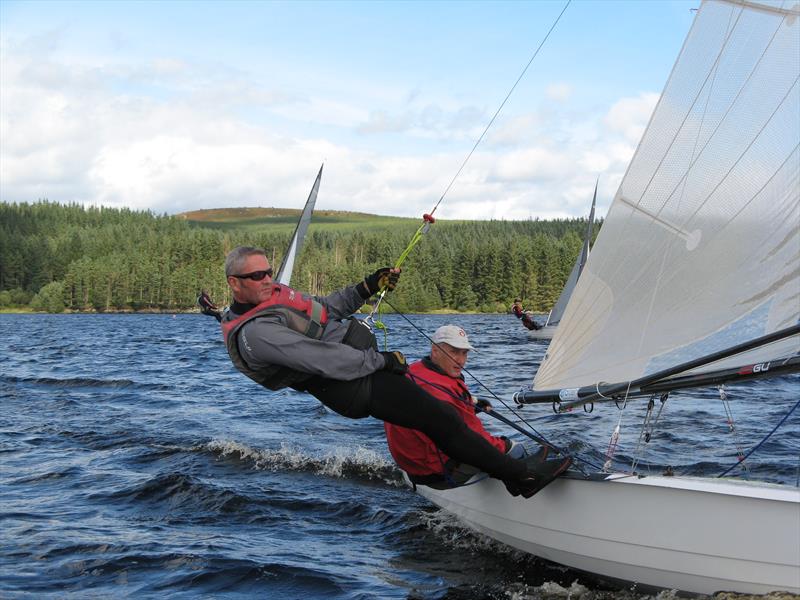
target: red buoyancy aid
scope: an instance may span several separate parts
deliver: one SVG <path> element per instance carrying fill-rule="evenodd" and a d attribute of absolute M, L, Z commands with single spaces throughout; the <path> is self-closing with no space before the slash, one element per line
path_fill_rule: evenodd
<path fill-rule="evenodd" d="M 438 399 L 452 405 L 469 428 L 483 437 L 501 452 L 505 452 L 507 447 L 504 439 L 489 434 L 475 413 L 470 393 L 462 378 L 454 378 L 428 367 L 423 360 L 411 365 L 409 369 L 412 380 L 426 391 Z M 442 475 L 449 457 L 439 450 L 430 438 L 417 430 L 402 427 L 384 422 L 389 449 L 398 466 L 411 475 L 421 476 L 428 475 Z"/>
<path fill-rule="evenodd" d="M 283 285 L 275 284 L 271 297 L 240 316 L 232 317 L 229 310 L 221 324 L 222 331 L 228 353 L 235 367 L 240 371 L 261 385 L 273 390 L 280 389 L 308 377 L 308 373 L 302 373 L 280 365 L 273 365 L 255 370 L 250 368 L 240 353 L 238 346 L 238 333 L 245 324 L 258 317 L 279 315 L 289 329 L 315 339 L 320 339 L 328 320 L 327 309 L 314 298 Z"/>

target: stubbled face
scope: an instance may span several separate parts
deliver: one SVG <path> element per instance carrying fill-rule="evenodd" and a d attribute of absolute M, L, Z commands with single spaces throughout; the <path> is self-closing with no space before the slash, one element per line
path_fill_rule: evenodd
<path fill-rule="evenodd" d="M 449 376 L 455 378 L 459 377 L 467 361 L 469 350 L 457 348 L 445 343 L 431 346 L 431 361 L 440 369 Z"/>
<path fill-rule="evenodd" d="M 241 303 L 252 304 L 259 304 L 269 299 L 273 292 L 274 283 L 271 277 L 267 276 L 260 281 L 256 281 L 249 278 L 245 279 L 229 276 L 227 282 L 233 293 L 234 299 Z M 269 262 L 264 255 L 252 255 L 247 258 L 237 274 L 245 274 L 260 271 L 264 271 L 270 268 Z"/>

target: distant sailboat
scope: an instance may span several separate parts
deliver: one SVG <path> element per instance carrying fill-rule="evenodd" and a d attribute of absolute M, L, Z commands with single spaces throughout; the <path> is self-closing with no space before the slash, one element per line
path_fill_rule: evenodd
<path fill-rule="evenodd" d="M 568 278 L 556 303 L 550 313 L 544 327 L 528 331 L 528 336 L 533 339 L 551 339 L 554 334 L 566 308 L 570 298 L 589 256 L 591 239 L 593 231 L 595 208 L 598 182 L 596 182 L 593 199 L 589 216 L 582 249 L 578 255 Z"/>
<path fill-rule="evenodd" d="M 295 263 L 297 258 L 300 254 L 308 227 L 311 221 L 312 215 L 317 197 L 324 165 L 323 163 L 320 168 L 296 227 L 285 254 L 279 270 L 274 280 L 277 283 L 284 285 L 290 286 L 291 279 Z"/>

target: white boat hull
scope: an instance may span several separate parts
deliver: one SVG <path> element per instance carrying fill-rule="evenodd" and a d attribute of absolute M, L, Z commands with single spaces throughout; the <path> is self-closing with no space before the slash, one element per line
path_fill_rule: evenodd
<path fill-rule="evenodd" d="M 560 478 L 529 500 L 510 496 L 501 482 L 487 478 L 476 484 L 449 490 L 436 490 L 418 485 L 420 494 L 480 532 L 523 551 L 580 570 L 641 585 L 706 594 L 722 591 L 745 593 L 767 593 L 774 590 L 800 593 L 800 488 L 715 479 L 651 476 L 643 478 L 613 474 L 602 480 L 588 480 L 572 475 Z"/>
<path fill-rule="evenodd" d="M 545 326 L 540 329 L 536 330 L 530 330 L 526 333 L 530 339 L 534 339 L 549 340 L 553 337 L 556 331 L 558 326 L 557 325 L 553 326 Z"/>

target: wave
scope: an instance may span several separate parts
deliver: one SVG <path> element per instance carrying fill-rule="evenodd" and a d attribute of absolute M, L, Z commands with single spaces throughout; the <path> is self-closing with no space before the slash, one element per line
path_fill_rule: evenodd
<path fill-rule="evenodd" d="M 288 514 L 325 515 L 326 520 L 333 518 L 349 522 L 363 522 L 365 527 L 391 528 L 397 527 L 402 517 L 358 500 L 346 498 L 333 500 L 313 495 L 298 494 L 293 488 L 259 486 L 245 491 L 229 487 L 228 482 L 224 487 L 185 473 L 162 473 L 121 489 L 96 493 L 89 496 L 90 501 L 120 506 L 122 510 L 133 513 L 137 520 L 165 522 L 171 524 L 215 525 L 223 521 L 228 524 L 245 523 L 249 526 L 284 526 Z"/>
<path fill-rule="evenodd" d="M 242 443 L 223 439 L 213 439 L 202 448 L 224 459 L 242 461 L 259 470 L 304 471 L 337 478 L 351 478 L 371 480 L 380 480 L 390 485 L 400 487 L 404 485 L 401 473 L 394 464 L 375 451 L 362 447 L 338 447 L 321 457 L 309 456 L 299 449 L 283 443 L 280 448 L 273 450 L 259 450 Z"/>
<path fill-rule="evenodd" d="M 78 477 L 84 473 L 83 469 L 78 467 L 68 467 L 62 470 L 48 471 L 27 475 L 14 479 L 10 479 L 6 485 L 20 485 L 25 484 L 40 483 Z"/>
<path fill-rule="evenodd" d="M 28 384 L 61 387 L 122 388 L 134 387 L 139 389 L 160 390 L 164 390 L 171 389 L 171 386 L 162 384 L 140 383 L 127 379 L 106 379 L 84 378 L 80 377 L 76 378 L 65 378 L 65 379 L 45 377 L 19 377 L 7 375 L 0 375 L 0 382 L 15 384 Z"/>
<path fill-rule="evenodd" d="M 346 584 L 345 577 L 340 575 L 336 577 L 322 569 L 295 564 L 267 563 L 238 559 L 215 559 L 212 564 L 207 562 L 200 570 L 195 564 L 188 568 L 182 568 L 177 575 L 153 587 L 154 590 L 172 592 L 178 589 L 190 590 L 194 593 L 213 594 L 234 590 L 239 594 L 250 592 L 255 597 L 262 595 L 265 585 L 269 586 L 271 595 L 278 596 L 285 594 L 298 597 L 326 597 L 340 595 L 349 588 Z"/>
<path fill-rule="evenodd" d="M 47 577 L 32 578 L 16 575 L 9 577 L 8 581 L 33 595 L 7 596 L 5 591 L 0 594 L 4 597 L 66 598 L 107 597 L 141 597 L 142 593 L 159 597 L 163 595 L 187 597 L 210 596 L 263 597 L 265 588 L 275 597 L 338 597 L 348 595 L 357 582 L 351 577 L 318 566 L 294 564 L 289 560 L 282 562 L 277 559 L 266 562 L 239 558 L 223 558 L 211 553 L 155 552 L 123 545 L 74 545 L 61 548 L 40 558 L 80 557 L 60 561 L 58 570 Z"/>
<path fill-rule="evenodd" d="M 431 509 L 414 514 L 417 526 L 432 532 L 439 541 L 455 551 L 484 552 L 495 555 L 502 555 L 506 558 L 517 561 L 530 559 L 529 554 L 499 542 L 470 528 L 452 514 L 447 512 L 443 509 Z"/>
<path fill-rule="evenodd" d="M 246 512 L 245 508 L 254 500 L 236 492 L 201 481 L 191 476 L 179 473 L 169 473 L 155 476 L 135 485 L 111 492 L 92 493 L 89 498 L 95 501 L 123 501 L 135 506 L 137 513 L 148 506 L 157 512 L 167 512 L 170 521 L 180 520 L 203 521 L 215 520 L 220 513 L 231 513 Z"/>

